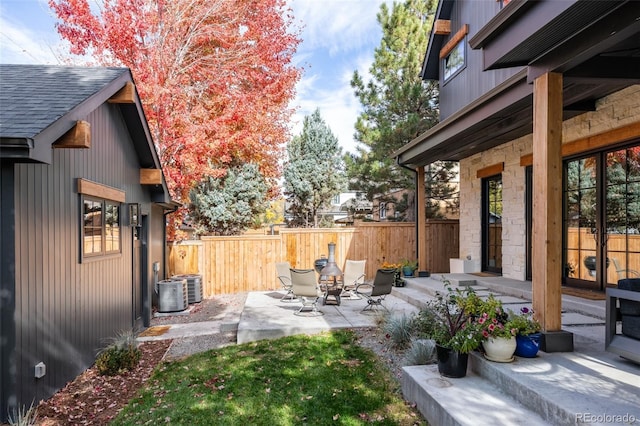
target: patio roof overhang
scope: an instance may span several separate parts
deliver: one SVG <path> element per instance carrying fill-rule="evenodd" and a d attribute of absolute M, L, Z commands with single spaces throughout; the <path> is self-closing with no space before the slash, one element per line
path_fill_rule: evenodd
<path fill-rule="evenodd" d="M 533 79 L 548 72 L 563 72 L 563 120 L 595 109 L 596 101 L 601 98 L 631 85 L 640 83 L 640 1 L 621 1 L 601 2 L 584 0 L 548 1 L 514 0 L 471 38 L 470 43 L 473 48 L 482 48 L 487 69 L 523 66 L 521 71 L 494 89 L 432 128 L 392 154 L 400 165 L 417 168 L 439 160 L 460 160 L 525 135 L 532 133 L 533 111 Z M 429 49 L 423 68 L 423 78 L 428 78 L 429 70 L 438 66 L 438 58 L 429 56 Z M 445 12 L 449 1 L 443 1 L 438 9 Z M 433 33 L 430 45 L 435 42 Z"/>

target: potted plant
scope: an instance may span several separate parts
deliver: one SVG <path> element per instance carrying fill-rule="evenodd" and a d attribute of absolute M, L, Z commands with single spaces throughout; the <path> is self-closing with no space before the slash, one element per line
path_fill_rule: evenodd
<path fill-rule="evenodd" d="M 519 314 L 512 314 L 510 317 L 510 323 L 516 330 L 516 346 L 515 355 L 522 357 L 527 357 L 531 358 L 536 356 L 539 348 L 541 324 L 533 317 L 533 311 L 524 306 Z"/>
<path fill-rule="evenodd" d="M 481 312 L 477 317 L 474 325 L 477 331 L 483 338 L 482 345 L 487 359 L 498 362 L 509 362 L 513 361 L 513 356 L 516 349 L 516 338 L 517 330 L 509 318 L 509 315 L 502 308 L 501 302 L 490 295 L 487 299 L 481 306 Z"/>
<path fill-rule="evenodd" d="M 477 333 L 473 325 L 473 320 L 468 307 L 479 305 L 482 301 L 470 286 L 463 290 L 459 288 L 453 289 L 448 281 L 445 281 L 445 292 L 438 292 L 435 299 L 427 303 L 425 307 L 421 309 L 416 319 L 416 331 L 419 336 L 435 341 L 438 360 L 438 369 L 441 375 L 448 377 L 465 377 L 467 368 L 468 353 L 479 347 L 481 340 L 481 335 Z"/>
<path fill-rule="evenodd" d="M 394 269 L 395 271 L 394 284 L 395 287 L 404 287 L 404 282 L 401 277 L 401 272 L 402 264 L 400 263 L 392 263 L 384 261 L 381 266 L 381 269 Z"/>
<path fill-rule="evenodd" d="M 415 260 L 403 259 L 400 263 L 401 265 L 403 276 L 407 277 L 411 277 L 414 275 L 414 271 L 418 268 L 418 264 L 417 260 Z"/>

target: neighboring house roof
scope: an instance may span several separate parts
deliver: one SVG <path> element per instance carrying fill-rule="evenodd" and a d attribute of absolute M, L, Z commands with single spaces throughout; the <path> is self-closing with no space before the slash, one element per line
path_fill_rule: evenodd
<path fill-rule="evenodd" d="M 86 119 L 87 115 L 107 101 L 128 83 L 133 83 L 133 78 L 129 68 L 99 68 L 40 65 L 22 65 L 0 64 L 0 158 L 21 162 L 38 162 L 50 164 L 52 160 L 52 144 L 75 126 L 78 121 Z M 154 145 L 137 91 L 135 91 L 133 102 L 117 104 L 131 137 L 141 168 L 161 169 L 160 161 Z M 163 176 L 163 184 L 153 191 L 163 193 L 164 202 L 169 202 L 169 193 Z"/>
<path fill-rule="evenodd" d="M 415 168 L 440 160 L 459 160 L 528 134 L 532 132 L 533 79 L 547 72 L 563 72 L 563 92 L 564 120 L 594 109 L 597 100 L 631 85 L 640 83 L 640 6 L 639 1 L 617 1 L 597 2 L 585 0 L 545 1 L 522 0 L 510 2 L 482 28 L 471 29 L 470 46 L 482 50 L 485 69 L 524 66 L 522 70 L 416 138 L 393 154 L 399 164 Z M 422 72 L 424 79 L 439 79 L 440 49 L 444 40 L 443 36 L 435 36 L 432 30 Z M 440 0 L 435 19 L 449 19 L 454 0 Z M 464 72 L 454 78 L 465 78 Z M 463 0 L 455 1 L 464 4 Z"/>

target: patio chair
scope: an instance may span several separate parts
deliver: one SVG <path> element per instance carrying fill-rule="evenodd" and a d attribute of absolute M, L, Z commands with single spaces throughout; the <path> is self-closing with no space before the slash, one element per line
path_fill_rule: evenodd
<path fill-rule="evenodd" d="M 295 269 L 291 268 L 290 270 L 292 282 L 292 289 L 294 296 L 302 302 L 302 307 L 297 311 L 293 313 L 296 315 L 302 315 L 308 312 L 309 316 L 323 315 L 325 314 L 317 309 L 317 303 L 320 296 L 319 293 L 316 280 L 316 274 L 314 269 Z"/>
<path fill-rule="evenodd" d="M 391 293 L 395 279 L 396 269 L 378 269 L 373 282 L 360 284 L 356 287 L 355 291 L 358 295 L 367 299 L 367 305 L 363 308 L 362 312 L 369 311 L 374 311 L 380 307 L 388 311 L 388 308 L 382 304 L 387 295 Z"/>
<path fill-rule="evenodd" d="M 343 297 L 347 297 L 351 299 L 362 299 L 355 291 L 357 285 L 364 283 L 366 260 L 346 260 L 343 275 L 343 287 L 341 295 Z"/>
<path fill-rule="evenodd" d="M 281 284 L 282 288 L 285 292 L 285 295 L 281 299 L 281 301 L 294 301 L 296 298 L 293 293 L 291 275 L 290 271 L 291 267 L 289 262 L 275 262 L 276 270 L 278 278 Z"/>

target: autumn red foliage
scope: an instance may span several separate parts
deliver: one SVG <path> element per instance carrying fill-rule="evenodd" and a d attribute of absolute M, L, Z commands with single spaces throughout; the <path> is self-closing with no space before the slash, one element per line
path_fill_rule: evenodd
<path fill-rule="evenodd" d="M 60 35 L 70 43 L 70 54 L 91 58 L 88 63 L 106 66 L 125 66 L 131 69 L 161 160 L 171 194 L 176 201 L 187 203 L 190 189 L 206 175 L 223 176 L 230 166 L 250 162 L 258 164 L 263 175 L 275 186 L 284 145 L 289 138 L 288 122 L 293 111 L 288 106 L 302 71 L 291 63 L 299 42 L 299 28 L 295 27 L 293 16 L 283 0 L 103 0 L 99 9 L 90 7 L 87 0 L 49 0 L 49 4 L 59 20 L 56 26 Z M 169 238 L 175 238 L 175 226 L 169 226 Z M 182 219 L 180 214 L 173 216 L 175 223 Z"/>

